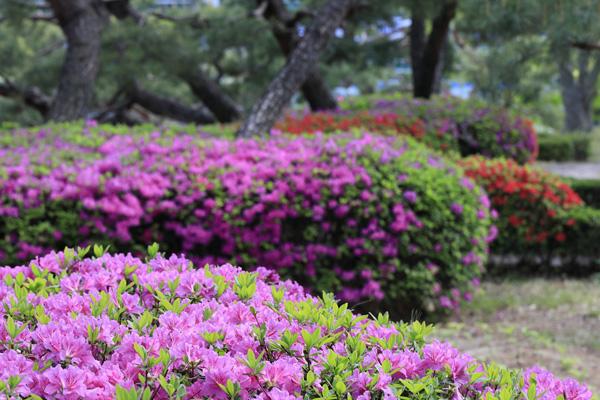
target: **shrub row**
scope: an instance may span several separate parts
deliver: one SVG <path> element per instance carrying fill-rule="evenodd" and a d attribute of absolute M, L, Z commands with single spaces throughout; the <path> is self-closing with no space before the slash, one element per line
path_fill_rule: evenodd
<path fill-rule="evenodd" d="M 571 269 L 584 265 L 590 267 L 592 271 L 600 271 L 596 260 L 600 255 L 600 251 L 596 244 L 600 235 L 599 211 L 586 207 L 578 194 L 565 182 L 556 176 L 541 170 L 527 166 L 522 166 L 511 160 L 490 160 L 479 157 L 470 157 L 460 161 L 460 165 L 465 169 L 465 173 L 485 189 L 490 197 L 493 207 L 499 214 L 496 224 L 499 231 L 498 237 L 492 245 L 492 253 L 496 255 L 515 255 L 521 257 L 521 261 L 551 270 L 553 257 L 559 257 L 563 265 Z"/>
<path fill-rule="evenodd" d="M 600 249 L 598 249 L 598 243 L 600 243 L 600 210 L 592 207 L 577 207 L 566 212 L 563 217 L 563 225 L 568 227 L 564 245 L 555 253 L 560 256 L 562 265 L 570 266 L 569 271 L 586 274 L 600 272 Z"/>
<path fill-rule="evenodd" d="M 59 136 L 50 130 L 14 132 L 19 143 L 0 149 L 0 247 L 7 262 L 14 263 L 49 249 L 57 249 L 83 241 L 100 241 L 117 249 L 139 250 L 156 241 L 168 251 L 190 255 L 197 264 L 231 262 L 242 266 L 265 265 L 317 291 L 333 291 L 342 299 L 356 303 L 365 299 L 405 314 L 416 308 L 428 310 L 456 307 L 461 299 L 470 298 L 470 288 L 483 270 L 489 241 L 493 239 L 488 200 L 484 193 L 462 174 L 461 170 L 414 141 L 389 137 L 341 135 L 228 141 L 156 132 L 148 135 L 106 135 L 101 127 L 85 127 L 82 132 Z"/>
<path fill-rule="evenodd" d="M 488 106 L 472 100 L 468 101 L 447 97 L 438 97 L 431 100 L 422 100 L 405 97 L 398 97 L 389 99 L 367 100 L 363 98 L 355 99 L 345 105 L 346 109 L 335 112 L 327 112 L 303 114 L 288 114 L 276 127 L 286 132 L 301 133 L 346 131 L 351 128 L 364 129 L 372 132 L 387 133 L 414 136 L 437 150 L 456 152 L 463 156 L 478 154 L 488 157 L 506 157 L 524 163 L 535 160 L 537 153 L 537 137 L 531 121 L 512 114 L 507 110 Z"/>
<path fill-rule="evenodd" d="M 539 145 L 539 152 L 538 159 L 546 161 L 584 161 L 588 159 L 590 152 L 591 141 L 589 135 L 579 134 L 569 134 L 567 135 L 541 135 L 538 137 Z"/>
<path fill-rule="evenodd" d="M 89 399 L 253 399 L 257 400 L 447 398 L 590 400 L 591 391 L 573 379 L 560 379 L 537 367 L 523 372 L 480 363 L 445 343 L 424 340 L 433 327 L 418 323 L 391 323 L 385 314 L 370 318 L 354 314 L 344 305 L 338 305 L 330 294 L 318 299 L 304 293 L 300 286 L 290 281 L 280 281 L 277 274 L 263 268 L 249 274 L 229 265 L 195 269 L 190 261 L 178 256 L 164 257 L 153 247 L 145 262 L 130 255 L 107 255 L 101 247 L 94 247 L 94 258 L 85 258 L 86 249 L 70 250 L 37 258 L 26 267 L 0 268 L 0 398 Z"/>
<path fill-rule="evenodd" d="M 573 189 L 583 200 L 586 204 L 592 207 L 600 209 L 600 179 L 573 179 L 568 182 Z"/>

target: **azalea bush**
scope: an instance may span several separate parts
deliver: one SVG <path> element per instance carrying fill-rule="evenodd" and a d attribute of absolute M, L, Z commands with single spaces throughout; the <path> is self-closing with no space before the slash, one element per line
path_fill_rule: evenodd
<path fill-rule="evenodd" d="M 370 132 L 385 133 L 392 133 L 411 136 L 422 140 L 427 133 L 425 122 L 417 117 L 407 118 L 393 111 L 377 113 L 373 113 L 367 110 L 354 112 L 340 110 L 336 112 L 317 112 L 301 114 L 287 114 L 276 124 L 276 128 L 288 133 L 297 134 L 321 132 L 346 132 L 353 129 L 363 129 Z M 439 140 L 446 139 L 447 143 L 443 145 L 442 149 L 449 148 L 453 139 L 451 135 L 446 136 L 439 134 Z"/>
<path fill-rule="evenodd" d="M 73 135 L 48 129 L 15 132 L 15 141 L 0 150 L 0 258 L 12 263 L 75 243 L 97 241 L 122 250 L 140 251 L 156 240 L 166 251 L 187 254 L 198 264 L 231 262 L 246 267 L 261 265 L 276 269 L 285 277 L 292 277 L 316 293 L 326 289 L 353 303 L 368 301 L 364 307 L 385 308 L 406 316 L 414 309 L 429 311 L 458 307 L 460 301 L 471 297 L 471 288 L 483 271 L 489 242 L 493 239 L 488 198 L 457 166 L 412 140 L 366 134 L 241 140 L 223 140 L 193 135 L 159 132 L 135 135 L 106 133 L 102 127 L 88 126 Z"/>
<path fill-rule="evenodd" d="M 460 165 L 465 169 L 465 173 L 485 189 L 490 197 L 493 208 L 500 214 L 496 224 L 500 233 L 493 245 L 493 252 L 497 254 L 514 254 L 537 259 L 546 268 L 550 267 L 551 256 L 576 257 L 582 255 L 600 255 L 593 242 L 600 233 L 600 226 L 595 210 L 582 211 L 584 203 L 578 194 L 565 182 L 559 177 L 536 168 L 522 166 L 511 160 L 496 159 L 491 160 L 480 157 L 470 157 L 460 161 Z M 593 263 L 594 269 L 598 270 L 597 264 Z"/>
<path fill-rule="evenodd" d="M 373 318 L 355 314 L 325 293 L 320 299 L 306 294 L 300 285 L 290 281 L 281 281 L 276 273 L 261 267 L 251 274 L 230 265 L 195 268 L 191 261 L 179 256 L 164 257 L 153 245 L 144 261 L 128 254 L 108 255 L 101 246 L 94 246 L 94 257 L 86 257 L 91 248 L 68 249 L 36 258 L 25 266 L 0 268 L 0 398 L 65 399 L 258 399 L 262 400 L 321 399 L 391 399 L 408 398 L 589 400 L 593 393 L 573 379 L 560 379 L 538 367 L 523 372 L 480 363 L 446 343 L 426 340 L 432 327 L 421 323 L 391 323 L 386 314 Z"/>
<path fill-rule="evenodd" d="M 414 99 L 408 97 L 396 96 L 388 99 L 362 98 L 352 98 L 343 105 L 344 109 L 339 111 L 300 114 L 292 113 L 285 116 L 276 126 L 280 130 L 297 134 L 320 132 L 344 132 L 352 128 L 381 133 L 412 136 L 438 150 L 457 153 L 463 156 L 479 154 L 489 158 L 502 157 L 513 159 L 520 163 L 534 161 L 537 155 L 538 149 L 536 132 L 531 121 L 502 108 L 488 106 L 473 100 L 466 101 L 449 97 L 437 97 L 431 100 Z"/>

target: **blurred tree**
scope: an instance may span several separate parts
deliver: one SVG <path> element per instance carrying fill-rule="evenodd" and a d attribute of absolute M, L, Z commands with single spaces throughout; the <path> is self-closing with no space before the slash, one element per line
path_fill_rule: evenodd
<path fill-rule="evenodd" d="M 269 85 L 261 98 L 251 111 L 238 133 L 239 136 L 244 137 L 263 134 L 271 129 L 283 109 L 296 91 L 306 80 L 313 71 L 314 66 L 318 61 L 320 55 L 326 46 L 330 38 L 346 16 L 354 0 L 328 0 L 324 6 L 318 11 L 310 26 L 292 51 L 285 65 Z"/>
<path fill-rule="evenodd" d="M 67 43 L 66 56 L 61 70 L 58 89 L 48 113 L 48 118 L 58 121 L 64 121 L 82 118 L 90 111 L 96 78 L 99 67 L 99 57 L 102 33 L 109 21 L 110 11 L 102 0 L 48 0 L 54 15 L 65 36 Z"/>
<path fill-rule="evenodd" d="M 496 51 L 489 52 L 495 57 L 494 69 L 507 71 L 504 76 L 511 76 L 512 86 L 527 90 L 518 80 L 526 81 L 527 69 L 531 72 L 532 68 L 524 65 L 529 62 L 540 62 L 540 43 L 554 66 L 554 75 L 558 77 L 557 82 L 560 88 L 565 114 L 565 127 L 568 131 L 581 130 L 589 130 L 593 127 L 592 114 L 592 106 L 597 94 L 598 79 L 600 74 L 600 26 L 597 22 L 600 17 L 600 0 L 573 0 L 568 2 L 559 0 L 512 0 L 496 1 L 464 0 L 461 4 L 461 15 L 457 28 L 473 46 L 485 46 L 498 49 L 512 49 L 507 53 Z M 504 86 L 499 86 L 497 90 L 505 90 Z M 518 70 L 525 75 L 517 74 Z"/>
<path fill-rule="evenodd" d="M 38 21 L 57 22 L 66 40 L 59 47 L 66 47 L 66 55 L 59 74 L 57 91 L 52 100 L 36 87 L 21 86 L 14 81 L 13 75 L 0 70 L 3 75 L 0 96 L 20 99 L 22 103 L 34 107 L 46 118 L 56 120 L 66 120 L 90 117 L 122 115 L 123 107 L 128 108 L 135 104 L 156 105 L 158 99 L 169 100 L 171 108 L 152 107 L 152 112 L 187 122 L 212 122 L 214 118 L 208 115 L 198 116 L 198 110 L 178 103 L 173 99 L 168 99 L 142 89 L 137 83 L 138 74 L 144 70 L 145 64 L 158 50 L 148 41 L 157 38 L 147 24 L 150 19 L 155 23 L 163 21 L 175 27 L 180 21 L 196 29 L 201 25 L 198 18 L 188 18 L 184 20 L 176 16 L 164 14 L 149 7 L 149 1 L 134 2 L 145 9 L 141 12 L 133 7 L 128 0 L 115 0 L 108 2 L 97 0 L 50 0 L 48 4 L 37 1 L 8 1 L 0 11 L 0 21 L 6 22 L 10 30 L 16 31 L 16 37 L 32 39 L 22 28 Z M 160 62 L 150 62 L 148 66 L 152 69 L 160 64 L 158 69 L 165 70 L 187 80 L 193 92 L 204 101 L 219 120 L 226 122 L 239 118 L 241 110 L 212 80 L 206 77 L 201 69 L 195 69 L 194 64 L 172 63 L 177 68 L 185 64 L 187 69 L 164 68 L 172 61 L 167 57 L 174 52 L 165 51 L 158 57 Z M 103 41 L 102 37 L 111 15 L 119 19 L 131 18 L 132 23 L 114 25 L 107 31 L 114 35 Z M 107 73 L 99 91 L 95 91 L 95 83 L 100 64 Z M 106 100 L 111 100 L 108 106 L 97 101 L 98 93 Z M 144 52 L 134 48 L 135 44 L 144 43 Z M 9 53 L 14 51 L 8 44 L 4 50 Z M 105 57 L 101 56 L 101 47 L 109 54 Z M 46 85 L 49 92 L 53 91 L 55 85 Z M 113 110 L 115 103 L 121 104 L 118 110 Z M 128 40 L 130 34 L 136 35 L 133 40 Z M 32 65 L 39 60 L 31 60 Z M 30 66 L 20 64 L 21 68 Z M 111 88 L 109 94 L 105 88 Z"/>
<path fill-rule="evenodd" d="M 445 50 L 448 46 L 448 35 L 451 21 L 454 19 L 458 5 L 458 0 L 424 1 L 413 1 L 408 2 L 411 12 L 410 43 L 410 54 L 413 84 L 413 93 L 414 97 L 429 98 L 440 85 Z M 436 12 L 431 24 L 430 34 L 426 35 L 426 24 L 427 12 Z"/>
<path fill-rule="evenodd" d="M 45 19 L 47 12 L 42 19 L 42 12 L 20 3 L 7 2 L 0 1 L 0 79 L 0 121 L 8 119 L 7 116 L 19 116 L 18 121 L 26 124 L 39 123 L 49 110 L 51 103 L 50 88 L 55 87 L 64 53 L 65 39 L 59 27 L 55 24 Z"/>
<path fill-rule="evenodd" d="M 474 47 L 457 36 L 459 65 L 461 76 L 473 84 L 478 95 L 490 102 L 507 107 L 521 105 L 537 101 L 545 88 L 552 87 L 555 82 L 555 69 L 552 64 L 552 58 L 547 49 L 545 39 L 540 35 L 523 35 L 508 41 L 502 41 L 492 45 L 485 44 Z"/>
<path fill-rule="evenodd" d="M 305 10 L 299 10 L 294 14 L 290 14 L 285 3 L 281 0 L 257 0 L 257 9 L 254 14 L 260 15 L 267 19 L 271 25 L 271 30 L 282 52 L 286 58 L 290 56 L 293 50 L 297 45 L 300 39 L 297 31 L 299 22 L 304 18 L 313 14 L 309 11 Z M 337 108 L 337 102 L 328 88 L 321 75 L 318 66 L 314 66 L 301 86 L 301 90 L 303 95 L 313 111 L 332 109 Z"/>
<path fill-rule="evenodd" d="M 315 17 L 324 0 L 277 0 L 253 1 L 225 0 L 215 1 L 195 0 L 168 7 L 154 0 L 102 1 L 103 9 L 97 20 L 93 37 L 70 46 L 48 0 L 1 0 L 0 5 L 0 37 L 12 40 L 0 40 L 0 119 L 11 119 L 27 124 L 38 123 L 50 117 L 60 119 L 64 113 L 61 109 L 68 108 L 80 117 L 97 118 L 107 121 L 131 123 L 147 117 L 148 113 L 139 113 L 140 108 L 163 118 L 192 122 L 216 120 L 226 122 L 237 119 L 256 102 L 259 96 L 287 61 L 289 54 L 281 45 L 295 46 Z M 358 2 L 335 32 L 319 63 L 315 63 L 300 89 L 312 109 L 332 108 L 336 103 L 333 88 L 348 88 L 362 92 L 374 92 L 398 75 L 398 67 L 405 63 L 408 45 L 406 0 Z M 90 68 L 74 68 L 74 74 L 65 72 L 70 59 L 74 59 Z M 268 6 L 273 4 L 286 8 L 276 17 Z M 57 100 L 67 93 L 73 94 L 75 108 L 70 101 Z M 88 6 L 98 0 L 77 0 Z M 289 25 L 280 31 L 282 19 Z M 76 51 L 87 57 L 73 57 Z"/>

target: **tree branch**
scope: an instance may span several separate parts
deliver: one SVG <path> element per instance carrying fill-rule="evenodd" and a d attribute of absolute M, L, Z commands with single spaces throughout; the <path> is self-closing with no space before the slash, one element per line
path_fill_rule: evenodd
<path fill-rule="evenodd" d="M 145 22 L 145 16 L 140 12 L 133 8 L 128 0 L 104 0 L 104 3 L 109 12 L 117 18 L 122 20 L 123 19 L 130 18 L 134 21 L 139 25 L 143 25 Z"/>
<path fill-rule="evenodd" d="M 206 75 L 199 67 L 191 70 L 181 71 L 180 76 L 187 84 L 196 97 L 200 99 L 204 104 L 220 122 L 231 122 L 240 119 L 242 112 L 241 107 L 215 82 Z"/>
<path fill-rule="evenodd" d="M 128 90 L 127 93 L 132 102 L 136 103 L 153 113 L 180 121 L 185 122 L 190 122 L 198 124 L 207 124 L 216 122 L 213 116 L 201 108 L 194 108 L 184 105 L 173 99 L 155 94 L 144 89 L 134 82 Z"/>
<path fill-rule="evenodd" d="M 5 79 L 4 83 L 0 83 L 0 96 L 16 99 L 37 110 L 43 116 L 47 115 L 51 102 L 51 98 L 46 95 L 37 87 L 33 87 L 21 88 L 6 80 Z"/>
<path fill-rule="evenodd" d="M 582 50 L 600 50 L 600 43 L 595 43 L 587 42 L 577 41 L 571 43 L 571 46 Z"/>
<path fill-rule="evenodd" d="M 286 25 L 290 28 L 295 28 L 296 25 L 302 20 L 306 18 L 314 18 L 315 16 L 316 15 L 312 12 L 307 10 L 299 10 L 290 18 L 286 21 Z"/>
<path fill-rule="evenodd" d="M 26 19 L 35 22 L 47 22 L 56 23 L 57 19 L 52 14 L 42 13 L 35 13 L 27 17 L 24 18 Z M 1 23 L 8 20 L 8 18 L 3 16 L 0 16 L 0 23 Z"/>

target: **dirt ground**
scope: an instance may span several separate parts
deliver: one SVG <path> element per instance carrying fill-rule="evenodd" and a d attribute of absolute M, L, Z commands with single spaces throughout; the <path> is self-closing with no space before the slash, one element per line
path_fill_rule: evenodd
<path fill-rule="evenodd" d="M 486 282 L 473 302 L 465 307 L 461 313 L 445 323 L 437 325 L 436 336 L 449 341 L 462 350 L 483 361 L 494 361 L 507 366 L 522 368 L 538 364 L 560 376 L 573 376 L 588 385 L 595 395 L 600 395 L 600 276 L 586 280 L 551 280 L 539 279 Z"/>

